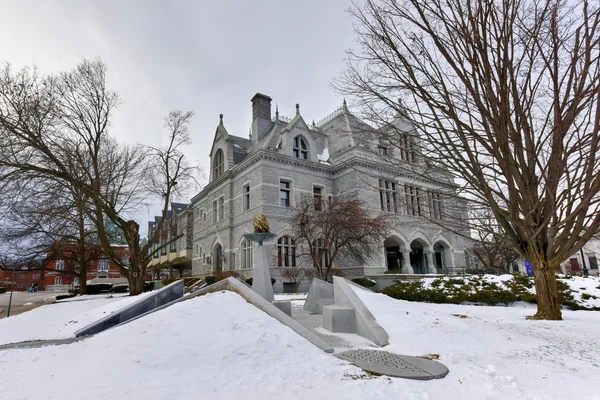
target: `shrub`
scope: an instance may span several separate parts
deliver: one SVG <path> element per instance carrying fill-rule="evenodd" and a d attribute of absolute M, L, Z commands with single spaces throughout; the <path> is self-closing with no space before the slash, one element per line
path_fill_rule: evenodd
<path fill-rule="evenodd" d="M 60 295 L 56 296 L 56 299 L 57 301 L 60 300 L 75 297 L 76 295 L 75 293 L 72 293 L 68 294 Z"/>
<path fill-rule="evenodd" d="M 0 294 L 5 293 L 6 293 L 7 289 L 4 287 L 0 287 Z"/>
<path fill-rule="evenodd" d="M 151 281 L 149 282 L 144 282 L 144 292 L 146 292 L 154 290 L 155 283 Z"/>
<path fill-rule="evenodd" d="M 107 293 L 110 292 L 111 287 L 112 288 L 113 284 L 109 283 L 101 283 L 99 284 L 88 284 L 86 288 L 86 294 L 91 295 L 95 295 L 103 293 Z"/>
<path fill-rule="evenodd" d="M 110 293 L 126 293 L 130 290 L 129 289 L 128 285 L 117 285 L 119 286 L 114 286 L 110 291 Z"/>
<path fill-rule="evenodd" d="M 205 283 L 206 281 L 207 285 L 211 285 L 215 283 L 216 279 L 215 276 L 206 276 L 205 279 Z"/>
<path fill-rule="evenodd" d="M 587 293 L 582 293 L 582 298 L 583 300 L 587 300 L 593 297 L 591 296 L 593 295 L 591 295 Z"/>
<path fill-rule="evenodd" d="M 364 277 L 360 278 L 358 278 L 352 279 L 352 282 L 357 283 L 357 284 L 367 288 L 370 288 L 376 285 L 376 283 L 369 279 Z"/>
<path fill-rule="evenodd" d="M 251 278 L 249 278 L 245 279 L 245 281 L 248 285 L 252 286 L 253 280 L 252 276 Z M 276 279 L 275 278 L 271 278 L 271 282 L 273 286 L 276 281 Z"/>

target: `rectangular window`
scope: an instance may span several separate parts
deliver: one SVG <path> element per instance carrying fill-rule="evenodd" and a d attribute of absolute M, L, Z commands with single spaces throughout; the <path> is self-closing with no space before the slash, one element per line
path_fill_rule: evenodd
<path fill-rule="evenodd" d="M 77 277 L 75 277 L 73 281 L 73 285 L 76 286 L 80 285 L 79 284 L 79 278 Z"/>
<path fill-rule="evenodd" d="M 109 261 L 107 258 L 103 258 L 98 261 L 98 272 L 108 272 L 109 268 Z"/>
<path fill-rule="evenodd" d="M 171 235 L 170 252 L 175 252 L 176 250 L 176 244 L 175 235 L 173 234 Z"/>
<path fill-rule="evenodd" d="M 221 196 L 219 199 L 219 221 L 223 220 L 224 218 L 224 196 Z"/>
<path fill-rule="evenodd" d="M 597 257 L 595 256 L 591 256 L 589 257 L 590 269 L 598 270 L 598 264 Z"/>
<path fill-rule="evenodd" d="M 166 255 L 167 253 L 167 248 L 166 244 L 167 242 L 166 238 L 162 238 L 161 241 L 161 249 L 160 251 L 161 255 Z"/>
<path fill-rule="evenodd" d="M 407 215 L 417 216 L 421 216 L 421 209 L 419 189 L 415 186 L 405 185 L 405 191 L 407 210 Z"/>
<path fill-rule="evenodd" d="M 382 211 L 387 212 L 398 213 L 397 204 L 397 197 L 396 184 L 395 182 L 382 179 L 379 180 L 380 200 L 380 206 Z"/>
<path fill-rule="evenodd" d="M 245 184 L 242 188 L 243 204 L 243 211 L 246 211 L 250 209 L 251 202 L 250 201 L 250 186 L 249 184 Z"/>
<path fill-rule="evenodd" d="M 55 277 L 55 281 L 54 284 L 57 285 L 61 285 L 62 283 L 62 277 Z"/>
<path fill-rule="evenodd" d="M 430 214 L 430 218 L 439 220 L 443 219 L 442 215 L 443 209 L 443 202 L 441 193 L 437 192 L 428 192 L 429 208 Z"/>
<path fill-rule="evenodd" d="M 284 207 L 290 207 L 290 193 L 291 191 L 290 186 L 290 182 L 286 181 L 280 181 L 280 205 Z"/>
<path fill-rule="evenodd" d="M 64 259 L 58 259 L 60 260 L 56 260 L 56 268 L 54 268 L 58 271 L 60 271 L 64 270 L 65 264 L 65 263 Z"/>
<path fill-rule="evenodd" d="M 211 222 L 215 223 L 218 222 L 218 216 L 217 211 L 218 213 L 218 201 L 215 199 L 213 202 L 213 211 L 212 215 L 213 221 Z"/>
<path fill-rule="evenodd" d="M 314 209 L 317 211 L 322 211 L 322 196 L 323 188 L 314 186 L 316 187 L 313 187 Z"/>

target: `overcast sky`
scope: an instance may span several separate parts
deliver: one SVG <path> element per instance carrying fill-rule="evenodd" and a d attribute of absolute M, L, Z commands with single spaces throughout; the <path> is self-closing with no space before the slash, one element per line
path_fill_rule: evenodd
<path fill-rule="evenodd" d="M 166 137 L 162 128 L 164 116 L 172 109 L 193 110 L 196 114 L 191 128 L 193 143 L 187 154 L 192 161 L 198 161 L 208 173 L 208 155 L 220 113 L 224 113 L 224 124 L 230 134 L 247 137 L 251 121 L 250 99 L 257 91 L 271 96 L 283 115 L 294 116 L 296 103 L 300 103 L 300 111 L 307 122 L 320 120 L 342 104 L 342 100 L 330 87 L 330 81 L 341 73 L 346 50 L 352 45 L 352 22 L 346 10 L 351 4 L 350 0 L 285 0 L 111 1 L 66 0 L 56 1 L 0 0 L 0 60 L 11 62 L 15 68 L 36 65 L 43 72 L 53 72 L 72 68 L 83 59 L 100 57 L 107 65 L 109 86 L 120 93 L 122 103 L 114 117 L 113 133 L 123 141 L 156 145 Z M 144 212 L 137 218 L 145 231 L 146 218 L 157 212 L 158 207 Z"/>

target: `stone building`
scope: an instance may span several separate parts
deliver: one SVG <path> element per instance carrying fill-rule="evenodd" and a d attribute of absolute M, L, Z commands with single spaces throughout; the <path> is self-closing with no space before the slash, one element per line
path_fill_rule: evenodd
<path fill-rule="evenodd" d="M 171 209 L 166 212 L 166 223 L 161 225 L 161 216 L 155 216 L 154 221 L 148 221 L 148 237 L 152 238 L 159 226 L 161 231 L 156 235 L 156 239 L 151 245 L 152 258 L 147 268 L 152 271 L 152 276 L 154 280 L 159 280 L 167 278 L 179 278 L 191 275 L 191 267 L 193 214 L 188 204 L 171 202 Z"/>
<path fill-rule="evenodd" d="M 266 216 L 277 239 L 265 245 L 270 247 L 270 264 L 272 276 L 276 278 L 275 291 L 288 290 L 290 282 L 282 274 L 284 268 L 307 267 L 311 264 L 297 257 L 296 245 L 288 224 L 295 205 L 303 195 L 324 199 L 337 193 L 349 193 L 363 201 L 372 213 L 386 212 L 392 216 L 392 234 L 382 243 L 380 255 L 360 265 L 351 259 L 338 259 L 335 266 L 347 277 L 367 276 L 393 270 L 405 273 L 438 273 L 466 267 L 465 250 L 470 244 L 469 240 L 440 227 L 439 223 L 451 218 L 456 221 L 453 232 L 469 233 L 468 225 L 459 222 L 466 213 L 466 202 L 453 194 L 456 189 L 450 177 L 441 171 L 423 178 L 422 171 L 432 168 L 419 156 L 419 139 L 409 123 L 398 117 L 388 129 L 397 129 L 403 144 L 398 148 L 379 142 L 373 128 L 360 120 L 345 105 L 318 123 L 306 123 L 297 104 L 294 118 L 282 117 L 277 110 L 272 116 L 271 97 L 258 93 L 252 99 L 252 127 L 249 139 L 231 135 L 226 129 L 221 115 L 210 152 L 211 166 L 209 183 L 191 201 L 193 222 L 192 275 L 206 275 L 218 270 L 227 270 L 251 276 L 253 244 L 242 236 L 251 231 L 253 216 L 259 212 Z"/>

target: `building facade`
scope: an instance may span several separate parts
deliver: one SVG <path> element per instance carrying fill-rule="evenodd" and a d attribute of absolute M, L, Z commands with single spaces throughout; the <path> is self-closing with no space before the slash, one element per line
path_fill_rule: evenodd
<path fill-rule="evenodd" d="M 45 291 L 68 291 L 71 287 L 76 287 L 80 285 L 80 271 L 75 250 L 71 251 L 69 246 L 62 246 L 57 252 L 48 254 L 43 264 L 43 286 Z M 89 261 L 89 265 L 86 275 L 86 280 L 87 284 L 100 283 L 127 284 L 127 278 L 122 277 L 117 267 L 111 263 L 98 246 L 90 246 L 86 256 Z M 124 245 L 113 245 L 114 252 L 127 264 L 130 254 L 128 246 Z M 148 272 L 146 279 L 150 280 L 151 276 Z"/>
<path fill-rule="evenodd" d="M 320 201 L 341 192 L 363 201 L 370 213 L 388 213 L 392 221 L 391 234 L 381 245 L 379 255 L 361 264 L 349 258 L 341 258 L 333 265 L 348 277 L 368 276 L 391 270 L 406 273 L 438 273 L 466 267 L 465 249 L 471 244 L 468 226 L 461 219 L 466 216 L 466 201 L 458 197 L 451 177 L 442 171 L 423 173 L 432 169 L 419 154 L 420 142 L 411 125 L 398 116 L 387 129 L 399 135 L 400 147 L 380 142 L 373 128 L 352 114 L 345 105 L 318 123 L 307 124 L 297 104 L 294 118 L 284 118 L 277 109 L 273 118 L 270 97 L 259 93 L 252 98 L 252 130 L 248 139 L 228 134 L 221 115 L 210 152 L 211 166 L 209 183 L 191 201 L 193 224 L 192 273 L 199 276 L 211 274 L 215 271 L 232 271 L 251 277 L 254 244 L 242 236 L 252 231 L 253 216 L 260 213 L 265 215 L 276 238 L 269 245 L 271 274 L 277 279 L 274 290 L 282 291 L 286 281 L 284 268 L 311 267 L 309 260 L 301 259 L 289 226 L 295 204 L 304 196 L 311 196 Z M 452 219 L 453 229 L 441 228 Z"/>
<path fill-rule="evenodd" d="M 167 219 L 166 223 L 161 225 L 160 222 L 162 217 L 156 216 L 154 221 L 149 221 L 148 226 L 148 236 L 151 241 L 155 234 L 156 230 L 160 228 L 160 231 L 156 234 L 156 238 L 150 248 L 152 259 L 149 265 L 154 280 L 159 280 L 167 278 L 178 278 L 191 276 L 192 266 L 193 213 L 187 204 L 179 203 L 171 203 L 171 209 L 167 211 Z"/>

